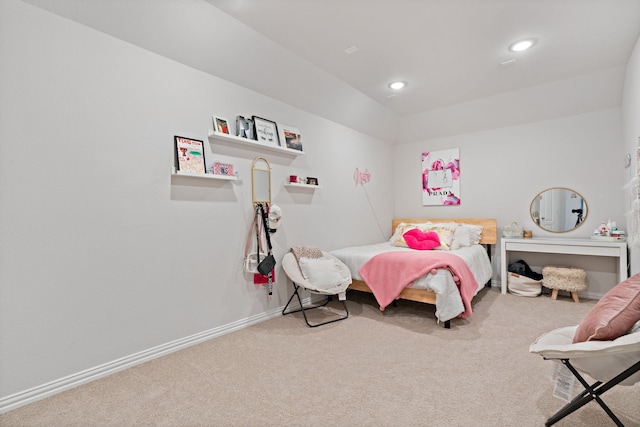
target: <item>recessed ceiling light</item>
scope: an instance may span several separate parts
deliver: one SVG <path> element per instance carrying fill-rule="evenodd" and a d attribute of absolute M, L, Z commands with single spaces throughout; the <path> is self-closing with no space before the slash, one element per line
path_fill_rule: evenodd
<path fill-rule="evenodd" d="M 407 83 L 402 81 L 396 81 L 394 82 L 393 82 L 388 85 L 391 89 L 398 90 L 399 90 L 407 86 Z"/>
<path fill-rule="evenodd" d="M 531 47 L 536 43 L 536 39 L 527 39 L 515 43 L 508 47 L 510 51 L 518 52 L 523 51 L 530 48 Z"/>

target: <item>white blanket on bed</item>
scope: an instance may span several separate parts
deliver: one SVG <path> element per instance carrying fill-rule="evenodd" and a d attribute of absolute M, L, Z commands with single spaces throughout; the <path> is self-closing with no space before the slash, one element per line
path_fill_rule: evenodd
<path fill-rule="evenodd" d="M 429 273 L 414 281 L 409 287 L 427 289 L 433 291 L 436 295 L 436 316 L 441 322 L 454 318 L 460 313 L 464 311 L 464 306 L 457 286 L 450 272 L 445 269 L 438 269 L 436 274 Z M 347 265 L 354 279 L 363 280 L 359 273 L 360 268 L 372 257 L 380 253 L 392 251 L 416 251 L 412 249 L 393 246 L 388 242 L 371 245 L 345 248 L 332 251 L 330 252 Z M 485 248 L 479 244 L 447 252 L 460 256 L 467 263 L 479 285 L 478 292 L 492 278 L 492 267 Z"/>

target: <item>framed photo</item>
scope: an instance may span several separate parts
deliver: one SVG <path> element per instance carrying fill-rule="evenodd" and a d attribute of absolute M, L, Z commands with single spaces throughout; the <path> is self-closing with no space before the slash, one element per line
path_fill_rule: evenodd
<path fill-rule="evenodd" d="M 300 131 L 296 128 L 287 125 L 279 124 L 279 127 L 281 135 L 281 141 L 283 141 L 283 145 L 288 148 L 303 151 L 301 140 L 301 136 Z"/>
<path fill-rule="evenodd" d="M 236 116 L 236 134 L 237 136 L 249 139 L 254 140 L 254 129 L 253 120 L 249 118 L 246 118 L 242 116 Z"/>
<path fill-rule="evenodd" d="M 267 145 L 276 146 L 280 146 L 280 144 L 277 126 L 275 122 L 262 118 L 255 116 L 251 116 L 254 123 L 254 131 L 255 139 L 259 142 L 263 143 Z"/>
<path fill-rule="evenodd" d="M 214 116 L 213 119 L 214 130 L 217 132 L 226 134 L 230 134 L 228 121 L 226 119 Z"/>
<path fill-rule="evenodd" d="M 215 162 L 214 165 L 214 174 L 219 175 L 233 176 L 234 172 L 233 171 L 233 164 L 223 163 L 219 162 Z"/>
<path fill-rule="evenodd" d="M 197 140 L 179 136 L 174 136 L 175 150 L 175 166 L 177 171 L 189 173 L 206 173 L 204 147 L 203 140 Z"/>
<path fill-rule="evenodd" d="M 318 185 L 318 179 L 314 177 L 307 177 L 306 180 L 306 184 L 311 185 Z"/>

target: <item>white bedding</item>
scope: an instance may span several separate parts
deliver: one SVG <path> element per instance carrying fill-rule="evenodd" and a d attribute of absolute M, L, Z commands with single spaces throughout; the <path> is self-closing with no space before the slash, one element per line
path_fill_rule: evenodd
<path fill-rule="evenodd" d="M 449 270 L 445 269 L 438 269 L 436 274 L 428 274 L 414 281 L 409 287 L 432 290 L 436 295 L 436 316 L 441 322 L 454 318 L 464 311 L 464 306 L 457 286 Z M 394 246 L 388 242 L 371 245 L 345 248 L 332 251 L 330 252 L 348 266 L 353 279 L 363 280 L 359 273 L 360 268 L 371 258 L 380 253 L 392 251 L 416 251 L 413 249 Z M 492 276 L 492 267 L 485 247 L 481 245 L 475 245 L 466 247 L 446 252 L 460 256 L 470 268 L 479 286 L 477 292 L 482 289 Z"/>

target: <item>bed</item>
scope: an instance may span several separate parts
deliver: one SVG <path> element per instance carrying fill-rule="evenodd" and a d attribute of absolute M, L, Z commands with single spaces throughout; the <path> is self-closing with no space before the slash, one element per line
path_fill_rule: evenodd
<path fill-rule="evenodd" d="M 465 318 L 471 314 L 470 301 L 481 289 L 490 285 L 493 272 L 491 264 L 491 245 L 497 244 L 497 224 L 495 219 L 459 218 L 454 219 L 408 218 L 397 218 L 392 220 L 392 236 L 389 241 L 371 245 L 342 248 L 330 252 L 348 266 L 352 276 L 351 290 L 374 293 L 382 311 L 391 300 L 402 299 L 435 305 L 437 320 L 444 322 L 444 328 L 450 328 L 450 320 L 457 317 Z M 445 251 L 441 247 L 434 250 L 418 250 L 394 245 L 400 235 L 414 224 L 421 224 L 422 229 L 429 230 L 428 222 L 440 226 L 453 223 L 456 230 L 481 229 L 480 235 L 471 244 L 460 246 L 459 242 L 453 244 L 450 240 Z M 378 258 L 388 257 L 399 263 L 394 269 L 373 266 L 373 257 Z M 390 270 L 397 272 L 409 271 L 387 287 L 388 283 L 378 284 Z M 442 257 L 452 262 L 453 267 L 448 263 L 444 266 L 440 260 L 437 264 L 434 259 Z M 414 274 L 417 278 L 405 284 L 408 274 Z M 368 279 L 369 285 L 363 276 L 365 272 Z M 419 270 L 423 270 L 423 274 L 417 276 Z M 430 268 L 434 265 L 443 265 L 436 268 Z"/>

